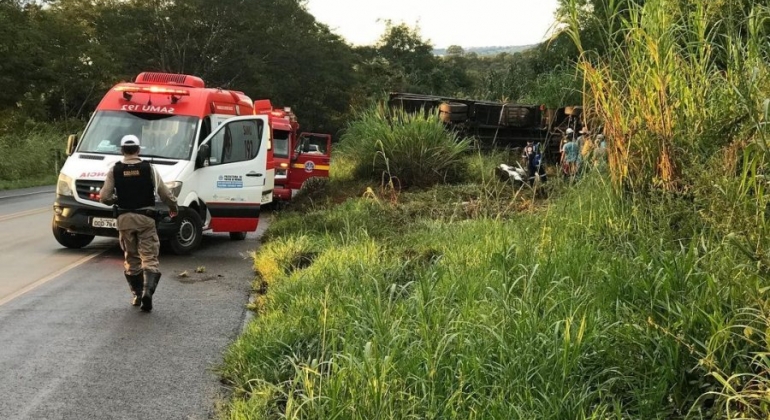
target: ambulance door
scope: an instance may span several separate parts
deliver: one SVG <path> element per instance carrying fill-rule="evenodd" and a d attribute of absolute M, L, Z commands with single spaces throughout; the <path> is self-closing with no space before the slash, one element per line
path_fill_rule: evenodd
<path fill-rule="evenodd" d="M 331 150 L 331 135 L 314 133 L 308 133 L 302 132 L 297 141 L 297 147 L 293 152 L 293 156 L 287 182 L 289 188 L 293 190 L 298 190 L 307 179 L 315 177 L 329 178 Z"/>
<path fill-rule="evenodd" d="M 269 131 L 267 123 L 267 116 L 250 115 L 229 119 L 214 127 L 212 133 L 204 140 L 199 148 L 196 163 L 195 180 L 199 197 L 205 204 L 211 217 L 209 227 L 213 232 L 247 232 L 256 230 L 260 212 L 260 206 L 267 173 L 267 150 L 269 146 Z"/>

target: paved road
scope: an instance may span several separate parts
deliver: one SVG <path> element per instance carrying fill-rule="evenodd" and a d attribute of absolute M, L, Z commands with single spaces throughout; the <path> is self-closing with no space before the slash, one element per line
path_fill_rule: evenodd
<path fill-rule="evenodd" d="M 115 239 L 99 238 L 83 250 L 70 250 L 59 247 L 50 231 L 52 192 L 42 191 L 16 198 L 0 196 L 0 311 L 0 419 L 207 419 L 213 415 L 215 404 L 222 392 L 215 369 L 222 359 L 223 351 L 241 330 L 253 274 L 248 252 L 256 248 L 258 234 L 250 234 L 245 241 L 230 241 L 227 235 L 206 235 L 201 249 L 190 257 L 161 255 L 162 276 L 154 302 L 154 312 L 146 314 L 129 305 L 130 294 L 122 272 L 122 255 Z M 193 272 L 200 266 L 206 267 L 204 273 Z M 189 277 L 178 276 L 183 271 L 188 271 Z"/>

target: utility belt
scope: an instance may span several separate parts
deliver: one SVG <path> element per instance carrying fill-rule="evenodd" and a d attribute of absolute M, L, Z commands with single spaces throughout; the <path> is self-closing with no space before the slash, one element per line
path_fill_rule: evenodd
<path fill-rule="evenodd" d="M 122 209 L 117 206 L 113 206 L 113 217 L 116 218 L 121 215 L 130 213 L 142 215 L 150 218 L 158 222 L 162 217 L 162 213 L 154 209 L 137 209 L 133 210 L 129 209 Z"/>

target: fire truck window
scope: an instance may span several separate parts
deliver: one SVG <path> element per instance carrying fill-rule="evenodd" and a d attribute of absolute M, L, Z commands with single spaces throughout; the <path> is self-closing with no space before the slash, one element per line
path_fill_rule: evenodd
<path fill-rule="evenodd" d="M 289 158 L 289 140 L 290 132 L 285 130 L 273 130 L 273 146 L 274 156 L 280 158 Z"/>
<path fill-rule="evenodd" d="M 211 119 L 210 117 L 206 117 L 202 120 L 202 124 L 198 142 L 198 144 L 202 143 L 211 132 Z"/>
<path fill-rule="evenodd" d="M 299 139 L 296 152 L 300 152 L 304 139 L 307 139 L 309 143 L 309 150 L 303 153 L 307 154 L 322 155 L 327 154 L 327 138 L 322 136 L 307 135 L 299 138 Z"/>
<path fill-rule="evenodd" d="M 261 143 L 262 121 L 237 121 L 229 123 L 214 136 L 211 140 L 211 156 L 209 160 L 209 165 L 224 164 L 245 161 L 253 159 L 258 155 Z"/>

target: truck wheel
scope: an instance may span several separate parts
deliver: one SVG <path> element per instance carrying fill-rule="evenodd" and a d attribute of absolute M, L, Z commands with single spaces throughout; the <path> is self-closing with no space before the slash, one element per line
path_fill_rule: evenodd
<path fill-rule="evenodd" d="M 440 104 L 439 109 L 439 115 L 441 120 L 446 123 L 458 122 L 462 122 L 467 119 L 468 107 L 466 104 L 462 103 L 448 102 L 450 103 L 445 102 Z"/>
<path fill-rule="evenodd" d="M 245 240 L 247 235 L 247 232 L 230 232 L 229 235 L 231 240 L 239 241 L 241 240 Z"/>
<path fill-rule="evenodd" d="M 463 103 L 451 102 L 445 102 L 440 104 L 439 108 L 440 112 L 448 114 L 467 114 L 468 109 L 467 105 Z"/>
<path fill-rule="evenodd" d="M 189 209 L 183 209 L 176 217 L 176 221 L 178 225 L 178 232 L 167 242 L 172 252 L 177 255 L 188 255 L 199 246 L 202 240 L 202 223 L 200 215 L 196 211 Z"/>
<path fill-rule="evenodd" d="M 56 225 L 54 220 L 52 224 L 53 235 L 58 242 L 65 247 L 73 249 L 79 249 L 89 245 L 93 241 L 94 237 L 93 235 L 87 235 L 67 232 L 66 230 Z"/>

